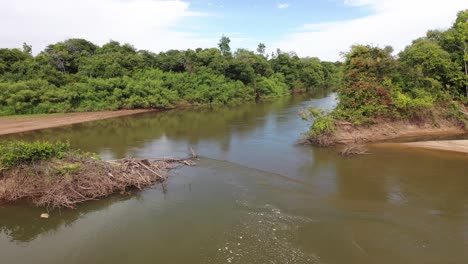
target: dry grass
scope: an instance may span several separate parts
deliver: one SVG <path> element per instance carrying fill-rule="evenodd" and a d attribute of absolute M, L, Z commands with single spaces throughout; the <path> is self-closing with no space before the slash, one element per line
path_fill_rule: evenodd
<path fill-rule="evenodd" d="M 13 202 L 26 199 L 38 206 L 44 206 L 48 208 L 75 208 L 77 204 L 116 193 L 124 193 L 130 188 L 142 189 L 165 181 L 170 170 L 181 164 L 194 165 L 190 159 L 127 159 L 112 161 L 104 161 L 85 155 L 76 155 L 70 154 L 64 159 L 52 159 L 38 162 L 31 165 L 21 165 L 0 172 L 0 202 Z"/>

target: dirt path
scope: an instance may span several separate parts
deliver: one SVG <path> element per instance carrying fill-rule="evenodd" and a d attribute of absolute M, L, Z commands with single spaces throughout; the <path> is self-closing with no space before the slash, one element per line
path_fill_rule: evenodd
<path fill-rule="evenodd" d="M 428 149 L 439 150 L 455 152 L 464 153 L 468 154 L 468 140 L 449 140 L 445 141 L 427 141 L 419 142 L 403 143 L 399 143 L 405 146 L 407 146 Z"/>
<path fill-rule="evenodd" d="M 112 111 L 92 112 L 74 113 L 28 116 L 0 117 L 0 135 L 4 135 L 48 128 L 56 127 L 80 123 L 98 120 L 131 115 L 139 113 L 156 111 L 149 109 L 139 109 L 137 110 L 126 110 Z"/>

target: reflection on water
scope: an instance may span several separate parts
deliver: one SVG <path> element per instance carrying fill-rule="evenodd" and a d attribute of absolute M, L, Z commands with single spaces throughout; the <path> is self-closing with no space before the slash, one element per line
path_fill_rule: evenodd
<path fill-rule="evenodd" d="M 255 129 L 266 126 L 266 122 L 274 122 L 280 124 L 287 121 L 288 116 L 274 115 L 269 116 L 269 114 L 283 110 L 289 106 L 303 101 L 305 97 L 295 97 L 293 98 L 282 98 L 278 100 L 265 102 L 257 104 L 250 103 L 235 107 L 203 108 L 196 110 L 176 110 L 159 113 L 146 113 L 135 116 L 130 116 L 80 124 L 59 128 L 49 129 L 4 137 L 4 139 L 16 138 L 29 139 L 51 139 L 65 141 L 69 140 L 72 144 L 88 151 L 100 152 L 122 157 L 132 154 L 133 149 L 151 146 L 168 148 L 166 145 L 174 142 L 178 144 L 181 142 L 186 145 L 196 145 L 201 141 L 206 140 L 215 144 L 224 151 L 229 151 L 232 136 L 246 137 Z"/>
<path fill-rule="evenodd" d="M 0 211 L 2 216 L 0 219 L 0 234 L 3 234 L 10 238 L 11 242 L 28 242 L 34 240 L 41 234 L 57 230 L 61 226 L 71 224 L 85 215 L 92 212 L 104 209 L 113 203 L 130 199 L 130 196 L 119 196 L 115 195 L 105 199 L 81 205 L 79 210 L 64 210 L 57 213 L 61 216 L 51 218 L 45 221 L 37 216 L 44 212 L 44 209 L 29 206 L 25 203 L 20 203 L 13 206 L 0 206 Z M 135 193 L 135 197 L 138 197 L 139 193 Z"/>
<path fill-rule="evenodd" d="M 465 156 L 410 149 L 370 148 L 371 155 L 343 158 L 336 154 L 338 150 L 296 145 L 299 135 L 307 130 L 308 124 L 300 120 L 296 112 L 310 104 L 332 108 L 335 102 L 333 96 L 308 100 L 303 97 L 294 97 L 233 108 L 205 109 L 144 114 L 13 136 L 28 139 L 53 139 L 70 140 L 72 145 L 110 157 L 138 156 L 153 157 L 168 155 L 183 156 L 191 145 L 203 156 L 196 167 L 180 169 L 170 178 L 166 195 L 158 189 L 150 189 L 127 196 L 116 196 L 82 205 L 79 209 L 53 212 L 48 220 L 38 219 L 41 210 L 20 204 L 0 207 L 0 253 L 5 263 L 371 263 L 466 263 L 468 243 L 468 161 Z"/>

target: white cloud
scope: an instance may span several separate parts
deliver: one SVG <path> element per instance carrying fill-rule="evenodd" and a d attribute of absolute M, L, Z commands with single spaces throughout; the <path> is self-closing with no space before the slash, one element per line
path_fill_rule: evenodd
<path fill-rule="evenodd" d="M 193 33 L 177 31 L 175 27 L 192 18 L 207 15 L 200 13 L 189 11 L 189 3 L 177 0 L 44 0 L 1 0 L 0 5 L 0 47 L 20 47 L 24 41 L 33 46 L 33 50 L 37 53 L 49 44 L 71 38 L 85 38 L 97 44 L 103 44 L 112 39 L 125 43 L 130 43 L 141 49 L 148 49 L 153 51 L 212 46 L 216 40 L 202 38 Z"/>
<path fill-rule="evenodd" d="M 271 46 L 287 51 L 294 51 L 303 56 L 317 56 L 324 60 L 338 60 L 340 52 L 347 51 L 352 44 L 371 44 L 381 46 L 390 45 L 394 47 L 396 51 L 402 50 L 405 46 L 410 44 L 412 40 L 425 35 L 427 30 L 445 28 L 449 27 L 455 19 L 457 11 L 468 8 L 468 0 L 447 0 L 443 1 L 437 0 L 346 0 L 345 4 L 356 7 L 370 8 L 374 14 L 356 19 L 323 23 L 303 25 L 299 30 L 286 36 Z"/>
<path fill-rule="evenodd" d="M 288 8 L 290 5 L 289 3 L 278 3 L 277 6 L 277 8 L 282 9 Z"/>

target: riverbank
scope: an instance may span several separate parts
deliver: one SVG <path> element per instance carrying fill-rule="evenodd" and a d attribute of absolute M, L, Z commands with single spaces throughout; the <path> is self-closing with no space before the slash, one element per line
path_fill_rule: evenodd
<path fill-rule="evenodd" d="M 55 143 L 41 142 L 12 142 L 0 145 L 0 203 L 12 203 L 22 200 L 27 200 L 40 207 L 55 208 L 74 208 L 80 203 L 105 197 L 115 193 L 126 194 L 131 188 L 142 189 L 166 181 L 169 171 L 179 164 L 186 165 L 195 165 L 190 159 L 140 159 L 128 158 L 120 160 L 108 161 L 101 160 L 96 154 L 85 153 L 78 150 L 71 149 L 69 144 L 59 142 Z"/>
<path fill-rule="evenodd" d="M 134 110 L 102 111 L 100 112 L 80 112 L 76 113 L 54 114 L 29 115 L 27 116 L 12 116 L 0 117 L 0 135 L 12 134 L 17 133 L 50 128 L 87 122 L 111 118 L 133 115 L 135 114 L 156 111 L 158 111 L 153 109 L 136 109 Z"/>
<path fill-rule="evenodd" d="M 336 121 L 336 131 L 331 135 L 320 135 L 315 140 L 324 143 L 320 145 L 363 143 L 397 140 L 408 138 L 421 137 L 429 137 L 452 136 L 468 134 L 468 130 L 457 124 L 446 120 L 437 120 L 437 127 L 432 123 L 423 122 L 421 123 L 411 122 L 407 120 L 403 121 L 393 121 L 379 120 L 377 123 L 366 126 L 357 126 L 348 122 Z"/>
<path fill-rule="evenodd" d="M 420 142 L 398 143 L 394 143 L 404 146 L 415 148 L 420 148 L 434 150 L 453 152 L 462 153 L 468 154 L 468 140 L 443 140 L 441 141 L 424 141 Z"/>
<path fill-rule="evenodd" d="M 417 137 L 444 136 L 449 136 L 462 135 L 468 133 L 468 130 L 448 122 L 444 122 L 437 127 L 431 124 L 422 124 L 412 123 L 408 121 L 402 121 L 390 122 L 382 121 L 376 124 L 368 126 L 355 126 L 344 123 L 339 124 L 335 137 L 337 143 L 371 142 L 393 140 Z"/>

